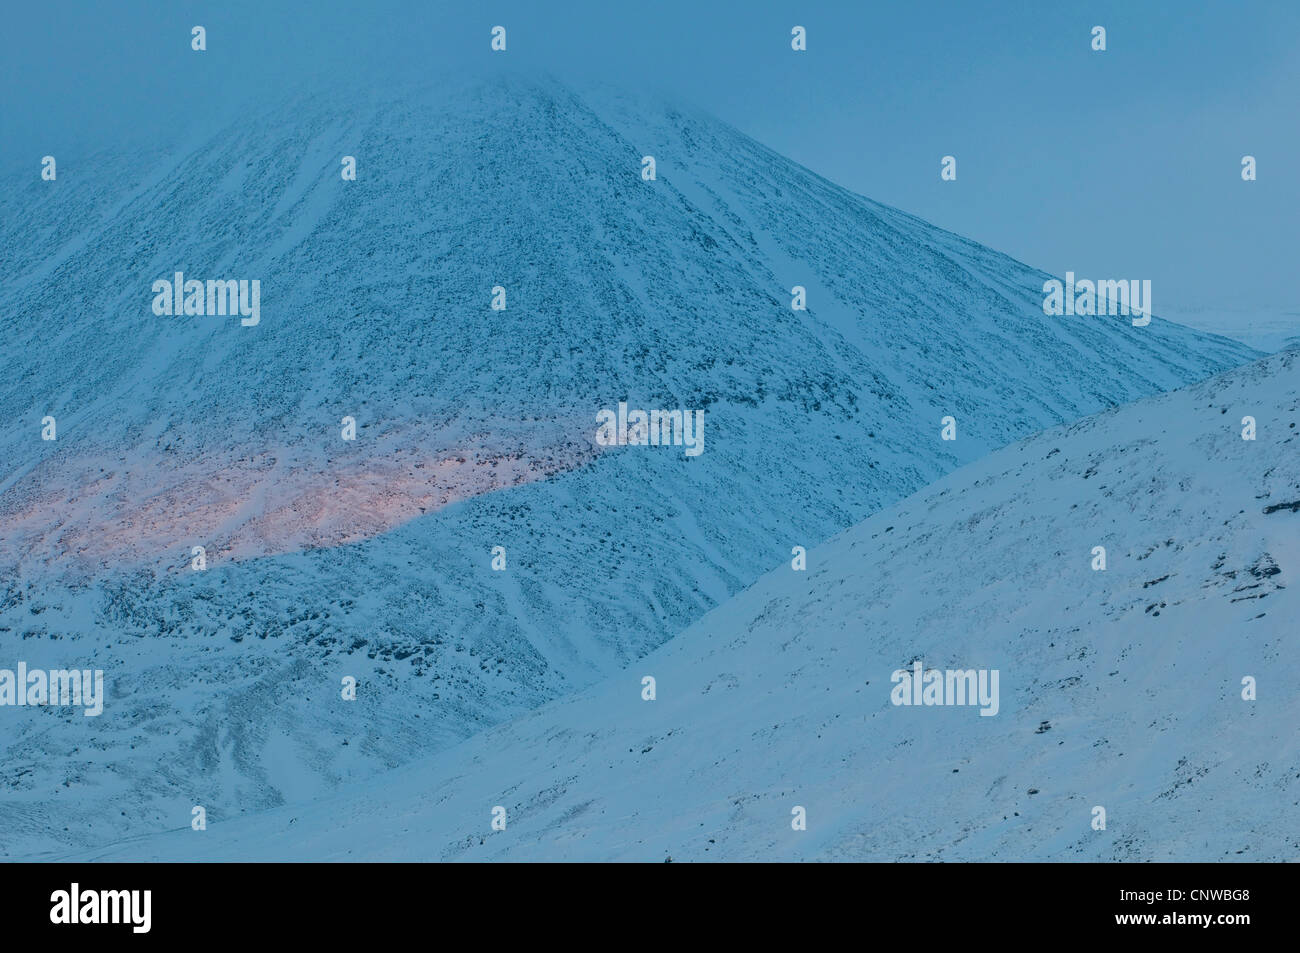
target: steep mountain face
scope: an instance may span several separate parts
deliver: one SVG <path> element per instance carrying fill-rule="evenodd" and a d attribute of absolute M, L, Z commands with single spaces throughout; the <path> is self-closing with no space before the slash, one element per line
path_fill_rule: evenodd
<path fill-rule="evenodd" d="M 600 91 L 578 94 L 548 82 L 508 81 L 348 103 L 307 99 L 268 109 L 209 139 L 159 155 L 62 161 L 57 182 L 25 181 L 2 191 L 0 316 L 7 342 L 0 384 L 0 570 L 0 639 L 28 664 L 102 666 L 112 694 L 96 720 L 48 709 L 6 709 L 0 741 L 4 765 L 0 852 L 94 843 L 186 822 L 195 803 L 216 818 L 314 795 L 441 747 L 602 676 L 659 645 L 776 564 L 994 447 L 1063 421 L 1202 378 L 1255 356 L 1244 346 L 1157 320 L 1137 329 L 1125 318 L 1043 316 L 1042 275 L 1005 257 L 836 187 L 704 115 Z M 595 415 L 624 401 L 633 408 L 705 410 L 704 452 L 690 457 L 679 447 L 599 447 Z M 153 283 L 179 272 L 192 279 L 260 281 L 260 317 L 155 315 Z M 360 680 L 358 701 L 338 704 L 341 677 Z M 940 418 L 954 416 L 960 439 L 940 441 Z M 807 288 L 808 310 L 791 310 L 792 286 Z M 206 547 L 207 571 L 190 570 L 193 546 Z M 340 178 L 342 156 L 357 158 L 356 181 Z M 656 157 L 657 179 L 642 179 L 642 156 Z M 57 440 L 40 439 L 45 416 L 56 418 Z M 494 546 L 505 546 L 506 570 L 492 570 Z M 356 419 L 356 441 L 340 438 L 347 416 Z M 505 289 L 506 310 L 491 309 L 496 286 Z"/>
<path fill-rule="evenodd" d="M 83 859 L 537 860 L 541 859 L 1275 861 L 1300 858 L 1300 654 L 1296 646 L 1300 557 L 1300 352 L 1291 351 L 1189 388 L 1047 431 L 971 464 L 810 551 L 807 572 L 778 568 L 650 655 L 603 683 L 483 733 L 449 751 L 333 797 L 216 825 L 207 831 L 165 834 L 78 855 Z M 895 705 L 895 671 L 913 671 L 918 659 L 923 669 L 998 671 L 996 705 Z M 1245 415 L 1257 421 L 1257 440 L 1241 439 Z M 655 677 L 656 699 L 642 699 L 642 678 Z M 795 807 L 805 811 L 807 830 L 792 829 Z M 496 807 L 505 808 L 506 829 L 491 828 Z M 1105 569 L 1093 569 L 1097 545 L 1107 549 Z"/>

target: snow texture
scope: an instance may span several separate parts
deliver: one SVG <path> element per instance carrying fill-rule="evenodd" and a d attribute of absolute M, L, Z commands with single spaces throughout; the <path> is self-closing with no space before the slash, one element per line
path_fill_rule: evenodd
<path fill-rule="evenodd" d="M 1260 356 L 1243 344 L 1160 320 L 1043 315 L 1042 272 L 834 185 L 708 116 L 657 99 L 512 79 L 380 94 L 346 115 L 310 96 L 271 106 L 212 137 L 147 155 L 112 155 L 0 194 L 0 316 L 6 341 L 0 400 L 0 664 L 105 669 L 110 698 L 101 718 L 59 708 L 6 708 L 0 722 L 0 857 L 49 856 L 115 844 L 100 856 L 503 856 L 1214 856 L 1241 849 L 1277 857 L 1294 847 L 1252 832 L 1278 803 L 1295 804 L 1295 754 L 1281 710 L 1283 589 L 1294 568 L 1294 513 L 1259 509 L 1294 492 L 1294 444 L 1281 440 L 1290 365 L 1274 361 L 1212 386 L 1240 390 L 1223 418 L 1191 390 L 985 456 L 1030 434 L 1209 377 Z M 1006 669 L 1004 714 L 888 708 L 887 671 L 916 656 Z M 595 414 L 622 401 L 634 407 L 706 410 L 705 451 L 595 445 Z M 262 318 L 155 316 L 151 283 L 179 271 L 195 279 L 260 279 Z M 1281 570 L 1259 580 L 1272 605 L 1230 601 L 1267 554 Z M 135 839 L 188 825 L 192 805 L 205 805 L 211 825 L 203 840 Z M 772 568 L 855 523 L 798 575 Z M 1229 440 L 1245 405 L 1259 405 L 1259 444 Z M 1197 804 L 1224 816 L 1159 820 L 1152 804 Z M 511 809 L 510 835 L 477 842 L 495 803 Z M 1235 701 L 1235 670 L 1262 675 L 1257 706 Z M 1090 802 L 1113 804 L 1114 832 L 1090 838 Z M 781 814 L 806 801 L 810 831 L 783 835 Z M 1108 573 L 1087 573 L 1087 548 L 1105 542 L 1115 555 Z M 660 672 L 660 701 L 639 702 L 641 670 Z M 358 156 L 358 180 L 340 180 L 340 156 Z M 345 675 L 360 680 L 357 702 L 339 700 Z M 208 570 L 188 569 L 193 545 L 207 547 Z M 44 415 L 58 419 L 58 440 L 38 439 Z M 943 416 L 957 419 L 958 441 L 938 439 Z M 808 311 L 790 309 L 792 286 L 808 289 Z M 642 181 L 641 156 L 656 156 L 658 179 Z M 968 465 L 897 511 L 887 507 Z M 507 311 L 489 308 L 493 286 L 507 288 Z M 496 545 L 507 547 L 508 571 L 490 569 Z M 339 439 L 346 415 L 357 418 L 357 441 Z"/>

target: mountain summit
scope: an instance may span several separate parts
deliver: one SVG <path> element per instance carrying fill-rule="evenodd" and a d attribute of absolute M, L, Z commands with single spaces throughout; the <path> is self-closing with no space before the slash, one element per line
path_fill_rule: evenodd
<path fill-rule="evenodd" d="M 8 265 L 0 305 L 7 345 L 1 385 L 0 633 L 35 664 L 103 667 L 110 690 L 101 718 L 64 718 L 42 708 L 7 711 L 2 756 L 15 768 L 0 802 L 0 828 L 20 833 L 1 850 L 40 850 L 186 824 L 192 804 L 205 804 L 214 818 L 312 796 L 440 747 L 583 685 L 654 649 L 777 564 L 988 451 L 1047 427 L 1203 378 L 1256 356 L 1240 344 L 1158 320 L 1140 329 L 1124 318 L 1043 315 L 1041 272 L 830 183 L 706 115 L 659 102 L 543 81 L 507 80 L 337 102 L 305 97 L 262 109 L 212 137 L 147 157 L 123 154 L 61 162 L 58 179 L 4 189 L 0 249 Z M 703 413 L 705 449 L 600 444 L 597 419 L 617 407 Z M 210 306 L 212 282 L 259 281 L 258 322 Z M 156 314 L 157 284 L 178 274 L 205 284 L 192 314 Z M 358 679 L 357 701 L 340 700 L 342 678 Z M 939 437 L 950 416 L 957 440 Z"/>

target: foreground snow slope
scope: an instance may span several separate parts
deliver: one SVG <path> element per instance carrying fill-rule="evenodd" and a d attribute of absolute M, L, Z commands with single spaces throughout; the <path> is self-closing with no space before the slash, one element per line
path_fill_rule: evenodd
<path fill-rule="evenodd" d="M 104 668 L 112 696 L 101 718 L 30 708 L 0 714 L 0 856 L 96 843 L 170 826 L 201 802 L 214 819 L 305 799 L 448 745 L 613 671 L 660 645 L 803 545 L 823 540 L 988 450 L 1051 425 L 1203 378 L 1257 356 L 1239 344 L 1158 320 L 1137 329 L 1126 318 L 1044 317 L 1041 274 L 990 250 L 834 186 L 713 119 L 671 105 L 518 80 L 344 99 L 318 97 L 260 108 L 221 133 L 157 156 L 61 157 L 56 183 L 28 176 L 0 193 L 0 328 L 6 341 L 0 382 L 0 635 L 7 663 Z M 633 408 L 706 410 L 705 451 L 593 447 L 596 412 L 626 399 Z M 179 270 L 192 278 L 261 280 L 261 320 L 154 315 L 152 283 Z M 345 675 L 364 687 L 354 709 L 334 707 Z M 957 443 L 937 440 L 942 416 L 958 419 Z M 208 570 L 189 571 L 192 546 L 206 546 Z M 340 156 L 357 157 L 357 181 L 340 179 Z M 808 288 L 808 311 L 790 309 L 792 286 Z M 58 440 L 39 439 L 44 415 L 58 419 Z M 492 547 L 507 548 L 508 571 L 491 571 Z M 357 441 L 339 439 L 342 417 L 356 417 Z M 641 179 L 644 155 L 657 157 L 657 180 Z M 507 289 L 507 310 L 490 310 L 495 285 Z"/>
<path fill-rule="evenodd" d="M 1300 352 L 1287 352 L 1204 383 L 1037 435 L 971 464 L 814 549 L 806 573 L 779 568 L 649 656 L 598 686 L 480 734 L 460 746 L 334 797 L 213 825 L 119 844 L 81 856 L 102 859 L 470 859 L 1280 860 L 1300 858 L 1300 658 L 1297 574 L 1300 570 Z M 1000 712 L 988 718 L 971 707 L 896 707 L 890 703 L 891 673 L 919 658 L 926 667 L 1000 670 Z M 1249 414 L 1259 425 L 1257 441 L 1242 440 L 1240 420 Z M 656 677 L 658 700 L 641 700 L 642 676 Z M 1090 569 L 1095 545 L 1108 550 L 1106 571 Z M 507 830 L 491 831 L 492 808 L 506 808 Z M 807 831 L 791 829 L 793 807 L 807 809 Z M 1241 697 L 1246 676 L 1257 680 L 1257 701 Z M 1106 829 L 1092 828 L 1095 806 L 1106 810 Z"/>

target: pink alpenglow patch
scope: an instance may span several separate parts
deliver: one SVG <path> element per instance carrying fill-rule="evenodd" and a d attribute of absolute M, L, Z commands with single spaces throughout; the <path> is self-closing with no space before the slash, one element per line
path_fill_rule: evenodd
<path fill-rule="evenodd" d="M 516 439 L 513 449 L 484 449 L 493 443 L 490 437 L 475 437 L 481 449 L 434 452 L 417 447 L 386 447 L 382 453 L 352 453 L 354 444 L 333 454 L 295 449 L 241 454 L 235 450 L 177 463 L 151 452 L 128 459 L 46 463 L 28 475 L 0 499 L 0 565 L 82 573 L 107 568 L 152 566 L 169 572 L 189 569 L 192 546 L 204 546 L 207 564 L 348 544 L 371 538 L 457 501 L 543 479 L 585 464 L 599 452 L 595 446 L 568 441 L 545 450 L 527 449 Z"/>

